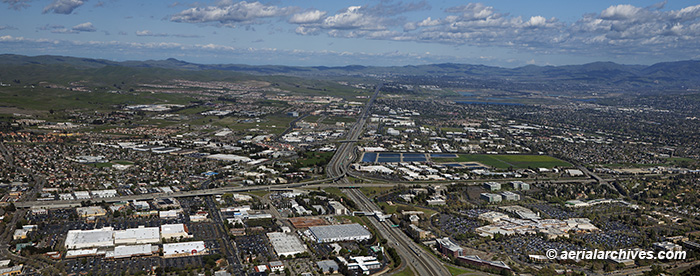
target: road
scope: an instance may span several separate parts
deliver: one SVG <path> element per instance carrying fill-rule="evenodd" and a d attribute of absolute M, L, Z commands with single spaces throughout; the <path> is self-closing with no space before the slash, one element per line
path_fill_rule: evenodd
<path fill-rule="evenodd" d="M 234 275 L 239 276 L 245 275 L 245 271 L 238 256 L 240 255 L 234 241 L 232 241 L 226 230 L 224 226 L 225 220 L 220 210 L 215 204 L 212 196 L 206 196 L 205 201 L 212 219 L 215 223 L 217 225 L 216 229 L 217 233 L 221 238 L 221 249 L 225 256 L 229 264 L 233 269 Z"/>
<path fill-rule="evenodd" d="M 391 246 L 395 248 L 401 257 L 408 265 L 412 266 L 417 275 L 451 275 L 450 273 L 435 256 L 425 251 L 419 246 L 399 228 L 391 227 L 385 222 L 380 222 L 374 217 L 370 215 L 369 220 L 379 232 L 381 236 L 385 237 Z M 369 198 L 357 189 L 345 189 L 344 191 L 351 199 L 357 203 L 361 211 L 370 212 L 381 211 Z"/>
<path fill-rule="evenodd" d="M 397 252 L 406 263 L 411 266 L 418 275 L 451 275 L 441 262 L 429 253 L 424 251 L 409 238 L 400 229 L 390 227 L 385 223 L 379 222 L 375 217 L 369 217 L 369 221 L 378 229 L 380 235 L 388 241 L 389 245 L 395 248 Z M 345 142 L 340 144 L 331 160 L 326 168 L 327 175 L 332 179 L 336 179 L 336 183 L 345 184 L 350 184 L 346 177 L 347 167 L 356 158 L 355 143 L 361 133 L 370 114 L 370 110 L 382 86 L 378 85 L 375 90 L 375 92 L 365 106 L 356 122 L 350 129 L 346 138 Z M 359 191 L 354 189 L 346 189 L 345 192 L 349 195 L 352 200 L 356 202 L 362 211 L 377 211 L 381 210 L 363 194 Z"/>

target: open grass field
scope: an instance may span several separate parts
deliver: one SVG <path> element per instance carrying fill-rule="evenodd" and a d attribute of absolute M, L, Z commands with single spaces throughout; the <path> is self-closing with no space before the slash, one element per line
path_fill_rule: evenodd
<path fill-rule="evenodd" d="M 512 167 L 515 168 L 526 168 L 530 167 L 535 168 L 543 167 L 547 168 L 558 167 L 564 167 L 573 166 L 569 163 L 564 161 L 550 156 L 542 155 L 506 155 L 496 154 L 492 155 L 488 154 L 459 154 L 458 158 L 434 158 L 432 160 L 440 163 L 455 162 L 478 162 L 491 167 L 504 169 Z"/>
<path fill-rule="evenodd" d="M 408 265 L 406 268 L 405 268 L 401 271 L 395 274 L 392 275 L 396 276 L 413 276 L 415 275 Z"/>
<path fill-rule="evenodd" d="M 390 205 L 385 202 L 380 202 L 377 204 L 381 207 L 385 207 L 383 209 L 385 213 L 390 214 L 400 212 L 405 210 L 410 211 L 422 211 L 428 216 L 430 216 L 436 213 L 437 213 L 437 211 L 429 209 L 419 207 L 411 206 L 405 204 L 395 203 L 392 205 Z"/>
<path fill-rule="evenodd" d="M 465 268 L 457 267 L 450 265 L 444 265 L 453 276 L 462 275 L 468 273 L 473 272 L 475 271 L 471 270 Z M 473 275 L 481 275 L 476 273 Z M 466 275 L 470 275 L 472 274 L 468 274 Z"/>

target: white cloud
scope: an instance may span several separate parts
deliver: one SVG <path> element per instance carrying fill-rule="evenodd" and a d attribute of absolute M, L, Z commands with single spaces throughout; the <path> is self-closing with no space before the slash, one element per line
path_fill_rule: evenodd
<path fill-rule="evenodd" d="M 527 26 L 534 27 L 541 27 L 546 25 L 547 24 L 547 20 L 544 17 L 540 16 L 532 16 L 526 24 Z"/>
<path fill-rule="evenodd" d="M 623 20 L 633 18 L 638 14 L 644 10 L 641 8 L 626 4 L 622 5 L 611 6 L 601 12 L 600 17 L 601 19 L 610 20 Z"/>
<path fill-rule="evenodd" d="M 320 28 L 315 27 L 299 26 L 295 29 L 295 31 L 296 33 L 302 35 L 318 35 L 320 32 Z"/>
<path fill-rule="evenodd" d="M 96 30 L 91 22 L 86 22 L 74 26 L 73 25 L 72 30 L 79 32 L 95 32 Z"/>
<path fill-rule="evenodd" d="M 315 23 L 321 21 L 321 20 L 327 13 L 328 12 L 317 10 L 311 10 L 313 11 L 308 11 L 294 14 L 289 20 L 288 22 L 290 23 L 297 24 L 302 24 Z"/>
<path fill-rule="evenodd" d="M 257 19 L 283 16 L 291 13 L 297 8 L 287 7 L 281 7 L 266 5 L 259 2 L 249 2 L 244 1 L 233 3 L 226 1 L 217 6 L 211 6 L 190 8 L 172 16 L 170 21 L 193 23 L 201 23 L 218 22 L 224 24 L 238 23 L 245 24 L 250 24 L 255 23 Z"/>
<path fill-rule="evenodd" d="M 321 24 L 322 28 L 344 30 L 358 29 L 369 30 L 380 30 L 385 28 L 382 23 L 382 18 L 366 14 L 363 11 L 363 7 L 359 6 L 351 6 L 339 13 L 325 18 Z"/>
<path fill-rule="evenodd" d="M 77 8 L 83 5 L 86 2 L 82 0 L 54 0 L 51 4 L 47 5 L 43 10 L 43 14 L 44 13 L 52 12 L 58 14 L 70 14 Z"/>

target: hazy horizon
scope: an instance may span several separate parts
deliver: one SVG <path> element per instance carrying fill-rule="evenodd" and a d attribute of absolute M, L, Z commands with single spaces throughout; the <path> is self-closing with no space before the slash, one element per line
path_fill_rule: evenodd
<path fill-rule="evenodd" d="M 367 0 L 361 1 L 233 1 L 229 0 L 194 2 L 158 1 L 137 2 L 125 1 L 47 0 L 13 0 L 0 3 L 0 44 L 7 53 L 27 55 L 61 55 L 113 60 L 138 60 L 175 58 L 193 63 L 310 66 L 392 66 L 446 63 L 480 64 L 510 68 L 528 65 L 567 65 L 606 61 L 622 64 L 648 65 L 660 62 L 696 59 L 700 58 L 697 42 L 700 38 L 700 5 L 692 1 L 673 1 L 643 0 L 630 4 L 620 1 L 596 1 L 570 2 L 550 0 L 531 3 L 520 1 L 493 0 L 477 2 L 466 2 L 454 0 L 430 1 Z"/>

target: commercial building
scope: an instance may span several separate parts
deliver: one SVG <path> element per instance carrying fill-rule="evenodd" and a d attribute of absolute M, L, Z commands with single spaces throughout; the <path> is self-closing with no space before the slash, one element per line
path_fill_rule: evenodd
<path fill-rule="evenodd" d="M 497 182 L 485 182 L 483 185 L 484 188 L 490 191 L 496 191 L 501 189 L 501 184 Z"/>
<path fill-rule="evenodd" d="M 293 256 L 307 251 L 305 246 L 296 236 L 284 233 L 278 232 L 267 233 L 268 238 L 278 256 Z"/>
<path fill-rule="evenodd" d="M 158 246 L 149 244 L 141 244 L 137 245 L 124 245 L 116 246 L 113 251 L 107 251 L 104 258 L 111 258 L 115 259 L 122 258 L 127 258 L 141 256 L 150 256 L 158 252 Z"/>
<path fill-rule="evenodd" d="M 420 228 L 413 224 L 411 224 L 408 226 L 410 234 L 415 238 L 419 240 L 423 240 L 431 238 L 433 235 L 431 232 Z"/>
<path fill-rule="evenodd" d="M 502 200 L 502 196 L 497 194 L 487 193 L 481 193 L 480 196 L 480 198 L 490 203 L 501 202 Z"/>
<path fill-rule="evenodd" d="M 182 209 L 174 209 L 176 210 L 159 211 L 159 217 L 162 219 L 174 219 L 178 218 L 180 213 L 182 213 Z"/>
<path fill-rule="evenodd" d="M 509 183 L 512 185 L 513 189 L 518 190 L 528 190 L 530 189 L 530 185 L 529 184 L 522 181 L 513 181 Z"/>
<path fill-rule="evenodd" d="M 79 249 L 90 248 L 109 247 L 114 246 L 113 233 L 113 229 L 110 227 L 105 227 L 105 228 L 90 230 L 69 230 L 66 237 L 65 244 L 66 249 Z"/>
<path fill-rule="evenodd" d="M 663 242 L 659 242 L 653 243 L 654 249 L 660 251 L 681 251 L 682 249 L 682 247 L 681 246 L 671 242 L 665 241 Z"/>
<path fill-rule="evenodd" d="M 183 224 L 164 224 L 166 225 L 161 225 L 160 229 L 161 233 L 160 234 L 162 239 L 168 240 L 171 239 L 188 238 L 192 236 L 190 235 L 189 235 L 187 227 Z"/>
<path fill-rule="evenodd" d="M 346 266 L 348 270 L 361 270 L 363 275 L 369 275 L 371 270 L 373 270 L 381 268 L 381 263 L 377 261 L 376 257 L 370 256 L 362 256 L 350 257 L 351 262 L 349 262 L 343 257 L 340 256 L 336 258 Z"/>
<path fill-rule="evenodd" d="M 284 264 L 280 261 L 274 261 L 269 263 L 269 267 L 272 272 L 279 273 L 283 272 L 285 268 Z"/>
<path fill-rule="evenodd" d="M 309 227 L 310 232 L 317 242 L 322 243 L 331 242 L 346 241 L 350 241 L 367 240 L 371 238 L 371 233 L 361 225 L 356 223 L 354 224 L 331 225 L 325 226 L 319 226 Z"/>
<path fill-rule="evenodd" d="M 502 192 L 501 195 L 503 200 L 512 201 L 516 201 L 520 200 L 520 195 L 509 191 L 504 191 L 506 192 Z"/>
<path fill-rule="evenodd" d="M 508 218 L 508 215 L 499 212 L 491 211 L 479 215 L 478 218 L 479 219 L 487 221 L 491 223 L 494 223 L 499 221 L 504 218 Z"/>
<path fill-rule="evenodd" d="M 440 195 L 434 195 L 427 199 L 426 202 L 427 204 L 432 206 L 437 205 L 446 205 L 446 200 L 444 196 Z"/>
<path fill-rule="evenodd" d="M 440 252 L 445 255 L 456 258 L 464 255 L 462 247 L 458 245 L 447 237 L 444 238 L 438 239 L 436 239 L 436 241 L 437 247 Z"/>
<path fill-rule="evenodd" d="M 568 174 L 572 177 L 577 177 L 584 176 L 584 174 L 581 170 L 575 169 L 568 169 L 564 171 Z"/>
<path fill-rule="evenodd" d="M 194 242 L 171 243 L 167 244 L 163 244 L 163 257 L 175 257 L 186 256 L 207 254 L 208 250 L 205 245 L 204 241 L 192 241 Z"/>
<path fill-rule="evenodd" d="M 106 215 L 106 210 L 101 207 L 97 206 L 90 206 L 88 207 L 80 207 L 76 208 L 76 212 L 81 218 L 96 217 L 102 216 Z"/>
<path fill-rule="evenodd" d="M 84 249 L 70 250 L 66 251 L 65 258 L 67 259 L 74 258 L 87 257 L 100 256 L 104 256 L 107 252 L 103 250 L 99 250 L 96 248 L 90 248 L 88 249 Z"/>
<path fill-rule="evenodd" d="M 349 213 L 348 209 L 339 202 L 337 201 L 329 201 L 328 203 L 331 214 L 338 215 L 348 215 Z"/>
<path fill-rule="evenodd" d="M 120 230 L 114 231 L 114 242 L 116 245 L 129 244 L 153 244 L 160 243 L 160 232 L 158 227 L 148 227 L 140 226 L 137 228 L 132 228 L 124 230 Z"/>
<path fill-rule="evenodd" d="M 317 262 L 318 267 L 322 270 L 323 274 L 332 274 L 338 272 L 339 267 L 338 265 L 335 261 L 331 260 L 325 260 L 321 261 Z"/>

